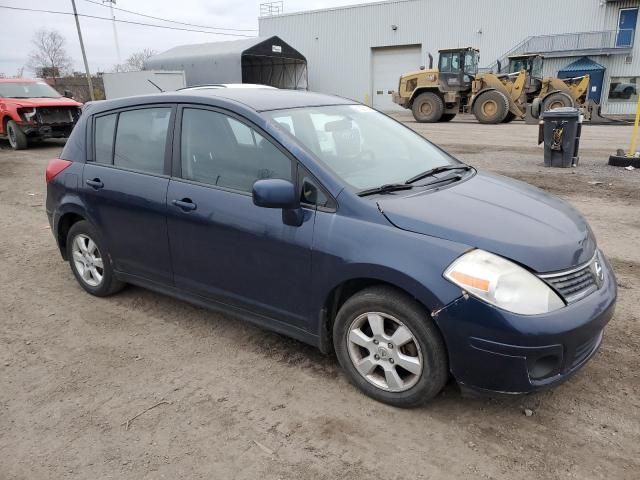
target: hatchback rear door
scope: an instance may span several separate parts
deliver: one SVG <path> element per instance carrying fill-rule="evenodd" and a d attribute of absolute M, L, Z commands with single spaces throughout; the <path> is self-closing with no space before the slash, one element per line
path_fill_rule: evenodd
<path fill-rule="evenodd" d="M 89 146 L 89 158 L 84 168 L 82 194 L 91 220 L 97 227 L 111 255 L 117 271 L 169 285 L 172 280 L 166 221 L 166 195 L 169 181 L 170 157 L 175 105 L 146 105 L 97 115 L 93 117 Z"/>

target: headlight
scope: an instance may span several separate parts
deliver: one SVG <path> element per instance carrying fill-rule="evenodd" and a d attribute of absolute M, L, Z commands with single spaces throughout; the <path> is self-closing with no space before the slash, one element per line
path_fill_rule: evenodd
<path fill-rule="evenodd" d="M 485 251 L 476 249 L 465 254 L 454 261 L 444 273 L 444 277 L 469 293 L 491 304 L 508 311 L 518 314 L 527 315 L 542 314 L 562 308 L 565 304 L 561 298 L 543 281 L 523 268 L 508 260 Z"/>
<path fill-rule="evenodd" d="M 34 108 L 20 108 L 21 109 L 18 109 L 19 114 L 20 114 L 24 117 L 25 121 L 30 122 L 32 118 L 36 113 L 36 109 Z"/>

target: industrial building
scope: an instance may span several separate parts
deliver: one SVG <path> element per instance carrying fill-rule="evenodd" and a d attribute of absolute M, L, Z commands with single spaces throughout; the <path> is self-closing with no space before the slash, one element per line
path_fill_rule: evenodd
<path fill-rule="evenodd" d="M 308 86 L 310 90 L 349 97 L 386 111 L 399 109 L 391 100 L 391 91 L 397 89 L 400 74 L 426 66 L 429 52 L 437 59 L 438 49 L 469 46 L 480 49 L 480 68 L 496 70 L 499 61 L 504 66 L 510 54 L 539 53 L 545 56 L 544 75 L 567 77 L 591 74 L 589 98 L 601 104 L 603 114 L 629 114 L 635 112 L 637 99 L 636 84 L 640 75 L 640 46 L 634 42 L 640 0 L 539 0 L 532 2 L 497 0 L 394 0 L 381 2 L 302 12 L 265 15 L 259 18 L 260 37 L 277 35 L 301 53 L 308 61 Z"/>

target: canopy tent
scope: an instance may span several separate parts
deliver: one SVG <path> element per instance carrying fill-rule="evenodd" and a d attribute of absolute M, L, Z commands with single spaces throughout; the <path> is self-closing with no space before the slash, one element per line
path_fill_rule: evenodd
<path fill-rule="evenodd" d="M 276 36 L 265 38 L 256 37 L 251 39 L 179 46 L 152 57 L 145 64 L 145 69 L 162 70 L 184 70 L 187 86 L 206 84 L 233 83 L 257 83 L 285 89 L 307 89 L 308 81 L 306 59 L 302 54 Z"/>

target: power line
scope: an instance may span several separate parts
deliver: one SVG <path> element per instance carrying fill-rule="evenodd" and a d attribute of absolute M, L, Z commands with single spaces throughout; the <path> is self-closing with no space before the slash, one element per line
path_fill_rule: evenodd
<path fill-rule="evenodd" d="M 117 7 L 108 7 L 120 11 L 125 12 L 131 14 L 156 20 L 188 26 L 200 28 L 214 29 L 219 30 L 242 32 L 255 32 L 258 30 L 252 29 L 239 29 L 220 27 L 214 27 L 183 22 L 168 19 L 154 16 L 133 11 Z M 93 0 L 85 0 L 86 2 L 105 7 L 108 6 Z"/>
<path fill-rule="evenodd" d="M 238 34 L 222 32 L 216 32 L 203 30 L 189 29 L 185 28 L 151 24 L 140 22 L 116 19 L 116 22 L 141 26 L 152 27 L 173 30 L 217 35 L 238 37 L 249 38 L 255 35 Z M 67 12 L 42 9 L 37 9 L 0 5 L 0 8 L 19 11 L 23 11 L 45 13 L 64 15 L 73 15 L 73 13 Z M 114 21 L 110 18 L 84 14 L 78 14 L 79 17 L 108 21 Z"/>

